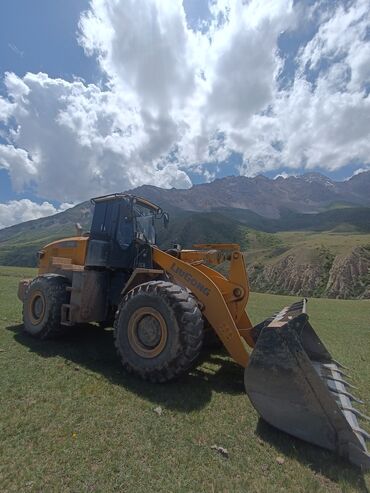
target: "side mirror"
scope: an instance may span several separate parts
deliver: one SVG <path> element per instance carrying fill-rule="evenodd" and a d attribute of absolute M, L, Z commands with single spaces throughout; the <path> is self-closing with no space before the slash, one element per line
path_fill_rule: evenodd
<path fill-rule="evenodd" d="M 166 211 L 163 215 L 164 228 L 167 229 L 169 224 L 169 215 Z"/>

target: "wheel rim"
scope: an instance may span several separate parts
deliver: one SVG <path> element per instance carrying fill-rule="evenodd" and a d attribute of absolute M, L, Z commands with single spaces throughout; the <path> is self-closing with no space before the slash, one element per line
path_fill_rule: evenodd
<path fill-rule="evenodd" d="M 45 299 L 43 293 L 40 291 L 36 291 L 32 293 L 29 305 L 29 312 L 30 320 L 33 325 L 37 325 L 43 320 L 45 312 Z"/>
<path fill-rule="evenodd" d="M 149 307 L 144 307 L 135 311 L 129 320 L 128 329 L 128 336 L 131 347 L 137 354 L 145 358 L 152 358 L 157 356 L 161 353 L 165 346 L 167 341 L 168 335 L 167 325 L 163 317 L 156 309 Z"/>

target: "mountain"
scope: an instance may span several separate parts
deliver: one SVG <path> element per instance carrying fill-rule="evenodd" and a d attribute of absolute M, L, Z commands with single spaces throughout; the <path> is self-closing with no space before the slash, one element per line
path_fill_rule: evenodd
<path fill-rule="evenodd" d="M 159 224 L 158 244 L 165 249 L 178 242 L 184 247 L 191 247 L 194 243 L 215 242 L 238 242 L 246 252 L 252 289 L 277 293 L 339 297 L 370 297 L 370 280 L 366 273 L 369 265 L 370 225 L 370 171 L 355 176 L 344 182 L 336 182 L 318 173 L 311 173 L 296 177 L 270 179 L 260 176 L 254 178 L 238 177 L 227 177 L 208 184 L 196 185 L 187 190 L 166 190 L 146 184 L 129 192 L 145 197 L 170 212 L 170 227 L 166 230 Z M 75 223 L 79 222 L 86 232 L 90 227 L 92 208 L 90 202 L 85 202 L 59 214 L 23 223 L 0 230 L 0 265 L 35 265 L 37 251 L 48 242 L 75 234 Z"/>
<path fill-rule="evenodd" d="M 298 231 L 271 233 L 248 231 L 249 244 L 245 254 L 249 275 L 249 279 L 253 290 L 263 292 L 304 296 L 343 298 L 355 298 L 370 299 L 370 234 L 330 231 L 322 232 Z"/>
<path fill-rule="evenodd" d="M 216 211 L 233 220 L 236 220 L 242 224 L 257 230 L 268 232 L 290 231 L 297 230 L 320 231 L 329 231 L 334 230 L 338 232 L 342 231 L 349 232 L 370 232 L 370 207 L 346 207 L 340 208 L 334 208 L 323 212 L 307 214 L 300 213 L 285 209 L 280 210 L 280 217 L 276 219 L 267 218 L 259 215 L 248 210 L 241 209 L 221 208 Z"/>
<path fill-rule="evenodd" d="M 318 173 L 310 173 L 295 177 L 271 179 L 264 176 L 258 176 L 253 178 L 234 176 L 218 179 L 210 183 L 196 185 L 189 189 L 183 190 L 174 189 L 164 190 L 147 184 L 137 188 L 132 192 L 141 195 L 170 209 L 173 208 L 191 211 L 204 211 L 225 208 L 247 209 L 264 217 L 275 218 L 280 217 L 281 210 L 289 210 L 302 213 L 316 213 L 324 210 L 333 204 L 370 206 L 370 171 L 355 176 L 346 181 L 336 182 Z"/>

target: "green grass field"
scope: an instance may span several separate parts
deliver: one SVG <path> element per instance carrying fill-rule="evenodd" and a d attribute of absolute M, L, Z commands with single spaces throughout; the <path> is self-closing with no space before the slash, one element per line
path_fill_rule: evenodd
<path fill-rule="evenodd" d="M 21 306 L 16 297 L 18 278 L 34 275 L 35 270 L 1 267 L 0 272 L 0 424 L 1 430 L 0 453 L 0 487 L 2 492 L 276 492 L 336 492 L 369 491 L 370 477 L 328 452 L 293 438 L 272 428 L 260 420 L 246 396 L 243 385 L 243 371 L 223 354 L 205 354 L 200 366 L 178 382 L 164 385 L 144 383 L 122 372 L 113 347 L 111 331 L 91 326 L 78 329 L 59 341 L 36 341 L 21 331 Z M 359 395 L 366 399 L 370 394 L 370 301 L 342 301 L 321 299 L 309 301 L 309 310 L 312 324 L 336 358 L 352 369 L 351 373 Z M 250 317 L 256 322 L 292 301 L 289 297 L 253 294 L 249 306 Z M 214 449 L 213 444 L 228 449 L 228 459 Z M 163 409 L 160 416 L 153 410 L 159 406 Z M 368 403 L 362 410 L 369 413 Z"/>
<path fill-rule="evenodd" d="M 326 232 L 302 231 L 289 231 L 274 233 L 268 233 L 252 230 L 248 230 L 246 236 L 248 243 L 248 247 L 245 253 L 246 259 L 248 263 L 259 262 L 266 264 L 275 262 L 288 254 L 295 254 L 300 258 L 310 252 L 314 252 L 323 248 L 330 252 L 333 255 L 344 254 L 349 253 L 352 248 L 359 247 L 370 247 L 370 234 L 366 233 Z M 302 261 L 307 261 L 307 259 L 302 258 Z"/>

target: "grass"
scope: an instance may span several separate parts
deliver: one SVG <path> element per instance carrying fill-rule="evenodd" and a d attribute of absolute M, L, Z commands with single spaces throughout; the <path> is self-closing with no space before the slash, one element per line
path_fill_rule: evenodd
<path fill-rule="evenodd" d="M 285 232 L 277 233 L 278 238 L 285 244 L 291 247 L 300 247 L 305 246 L 313 248 L 316 247 L 324 246 L 329 249 L 335 254 L 342 254 L 347 252 L 351 248 L 362 246 L 370 244 L 370 234 L 358 233 L 318 232 L 305 232 L 300 231 L 296 232 Z"/>
<path fill-rule="evenodd" d="M 370 245 L 370 234 L 362 233 L 295 231 L 290 231 L 274 233 L 266 233 L 253 230 L 248 230 L 246 234 L 249 242 L 249 247 L 245 253 L 246 257 L 248 263 L 257 262 L 261 262 L 264 264 L 273 263 L 277 260 L 291 253 L 299 256 L 325 248 L 333 255 L 349 253 L 352 248 Z"/>
<path fill-rule="evenodd" d="M 0 406 L 1 411 L 0 474 L 1 491 L 6 492 L 170 492 L 274 492 L 281 491 L 304 492 L 366 492 L 370 482 L 370 477 L 329 452 L 295 439 L 270 427 L 259 419 L 244 392 L 243 371 L 222 353 L 205 354 L 200 366 L 176 383 L 163 385 L 144 383 L 124 373 L 114 352 L 111 331 L 89 326 L 75 330 L 59 341 L 36 341 L 21 331 L 21 307 L 16 298 L 17 279 L 34 275 L 34 269 L 4 268 L 0 269 Z M 353 369 L 354 382 L 363 397 L 370 395 L 370 358 L 369 301 L 313 300 L 309 304 L 311 322 L 336 358 Z M 288 297 L 258 294 L 252 294 L 248 309 L 253 320 L 257 322 L 293 300 Z M 230 452 L 227 459 L 213 449 L 212 445 L 222 446 Z M 153 410 L 159 406 L 163 409 L 160 416 Z M 285 459 L 282 465 L 277 460 L 277 456 Z"/>
<path fill-rule="evenodd" d="M 358 273 L 368 261 L 368 253 L 370 249 L 370 234 L 336 232 L 292 231 L 270 233 L 249 230 L 245 233 L 250 244 L 244 253 L 250 273 L 250 281 L 253 289 L 260 292 L 267 292 L 279 294 L 291 294 L 295 292 L 307 296 L 322 297 L 326 295 L 350 298 L 366 298 L 366 289 L 370 284 L 366 274 L 360 277 Z M 296 281 L 294 272 L 298 271 L 305 272 L 297 278 L 312 278 L 305 287 Z M 334 280 L 337 287 L 335 292 L 330 290 Z M 354 253 L 355 248 L 359 249 Z"/>

